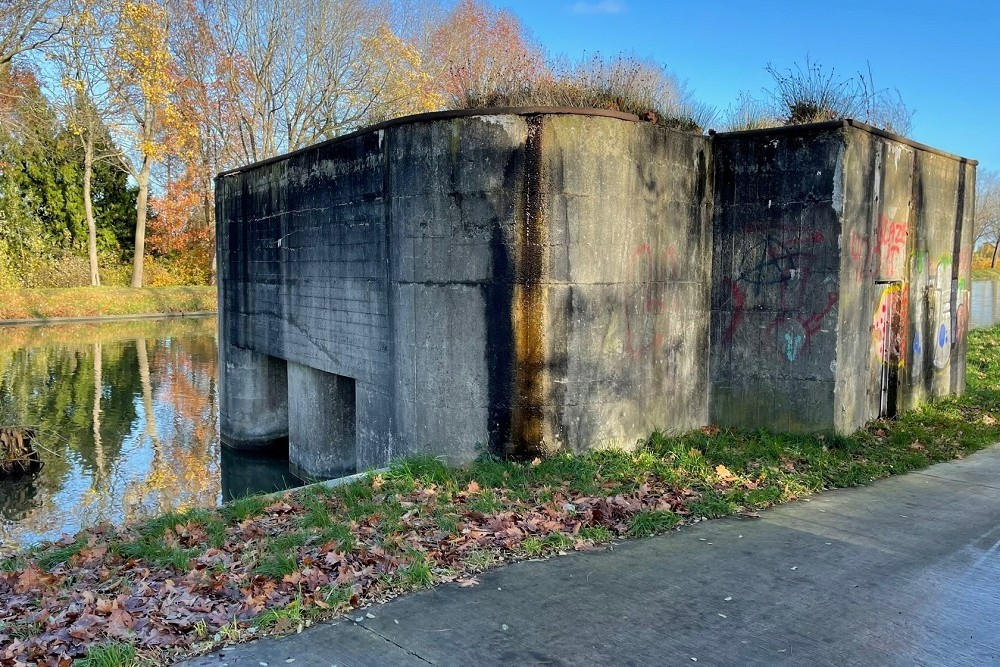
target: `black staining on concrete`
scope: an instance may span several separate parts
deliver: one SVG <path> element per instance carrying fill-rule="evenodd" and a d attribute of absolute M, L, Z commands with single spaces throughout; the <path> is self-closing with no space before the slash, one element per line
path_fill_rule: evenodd
<path fill-rule="evenodd" d="M 523 184 L 520 189 L 520 201 L 515 214 L 515 264 L 516 282 L 513 289 L 514 359 L 514 399 L 512 410 L 511 443 L 513 454 L 526 458 L 544 453 L 545 426 L 544 419 L 546 392 L 546 357 L 545 334 L 546 315 L 544 284 L 546 265 L 546 204 L 544 194 L 543 115 L 527 116 L 527 133 L 524 150 Z"/>
<path fill-rule="evenodd" d="M 488 416 L 489 451 L 495 455 L 506 454 L 511 438 L 512 411 L 514 392 L 514 368 L 515 352 L 513 319 L 515 274 L 514 263 L 503 227 L 497 223 L 491 230 L 490 249 L 492 280 L 484 285 L 486 325 L 487 337 L 485 343 L 489 407 Z M 519 170 L 517 165 L 520 161 L 512 155 L 505 174 Z"/>

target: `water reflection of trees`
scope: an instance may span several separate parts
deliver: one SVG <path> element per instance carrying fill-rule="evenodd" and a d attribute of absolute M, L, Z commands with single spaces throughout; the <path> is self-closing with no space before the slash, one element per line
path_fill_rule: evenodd
<path fill-rule="evenodd" d="M 151 513 L 215 503 L 220 495 L 216 413 L 216 350 L 214 320 L 139 322 L 26 329 L 0 329 L 0 419 L 38 427 L 45 468 L 32 482 L 34 494 L 12 484 L 0 483 L 0 545 L 54 537 L 85 524 L 103 520 L 120 521 Z"/>

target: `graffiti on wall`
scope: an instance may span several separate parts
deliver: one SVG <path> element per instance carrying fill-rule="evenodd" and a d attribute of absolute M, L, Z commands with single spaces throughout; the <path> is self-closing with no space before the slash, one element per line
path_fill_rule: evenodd
<path fill-rule="evenodd" d="M 965 339 L 969 329 L 969 308 L 970 290 L 960 290 L 958 294 L 958 303 L 956 311 L 955 323 L 955 344 L 959 343 Z"/>
<path fill-rule="evenodd" d="M 969 246 L 964 246 L 961 250 L 959 255 L 958 278 L 958 288 L 961 290 L 970 289 L 965 276 L 970 275 L 971 267 L 972 248 Z"/>
<path fill-rule="evenodd" d="M 871 349 L 877 359 L 883 364 L 895 360 L 901 368 L 905 365 L 905 351 L 902 343 L 905 339 L 908 328 L 908 290 L 903 283 L 896 282 L 884 285 L 872 319 L 871 332 Z M 920 345 L 919 336 L 915 336 L 915 347 Z"/>
<path fill-rule="evenodd" d="M 821 332 L 824 318 L 835 308 L 838 300 L 838 294 L 832 291 L 827 293 L 827 302 L 819 311 L 803 313 L 792 317 L 779 316 L 773 320 L 766 330 L 773 334 L 779 350 L 789 362 L 795 362 L 802 352 L 808 350 L 815 336 Z"/>
<path fill-rule="evenodd" d="M 942 369 L 948 366 L 951 357 L 952 337 L 951 304 L 948 292 L 942 290 L 938 290 L 939 313 L 935 323 L 934 334 L 934 346 L 933 363 L 935 368 Z"/>
<path fill-rule="evenodd" d="M 737 281 L 754 287 L 758 293 L 764 286 L 783 284 L 800 277 L 803 270 L 808 270 L 808 263 L 813 257 L 813 253 L 808 249 L 809 245 L 823 242 L 823 234 L 815 231 L 804 240 L 794 239 L 784 240 L 775 235 L 768 234 L 758 243 L 748 245 L 736 264 Z"/>
<path fill-rule="evenodd" d="M 626 353 L 633 359 L 655 357 L 683 347 L 683 332 L 677 329 L 684 320 L 682 314 L 684 306 L 681 296 L 668 288 L 666 280 L 677 275 L 679 268 L 679 255 L 675 246 L 655 250 L 650 244 L 642 243 L 630 253 L 625 273 L 626 284 L 633 286 L 623 302 L 625 330 L 624 345 Z"/>
<path fill-rule="evenodd" d="M 925 322 L 925 300 L 917 297 L 914 301 L 914 318 L 913 335 L 911 347 L 912 354 L 910 368 L 911 378 L 914 383 L 922 376 L 924 368 L 924 357 L 926 350 L 926 345 L 927 341 L 924 340 L 921 330 Z"/>
<path fill-rule="evenodd" d="M 868 272 L 866 266 L 868 259 L 870 244 L 870 240 L 868 235 L 851 230 L 849 237 L 848 248 L 851 265 L 855 279 L 860 280 L 864 278 Z"/>
<path fill-rule="evenodd" d="M 803 232 L 792 228 L 789 238 L 783 238 L 779 230 L 764 230 L 757 241 L 744 244 L 733 259 L 734 277 L 726 281 L 728 320 L 724 324 L 723 343 L 730 344 L 744 325 L 747 312 L 766 309 L 776 315 L 763 329 L 768 339 L 762 343 L 776 350 L 778 357 L 794 363 L 808 352 L 814 337 L 822 331 L 823 320 L 835 308 L 838 298 L 835 282 L 828 278 L 833 284 L 816 289 L 812 267 L 815 262 L 815 247 L 825 240 L 821 231 Z M 819 302 L 817 297 L 825 292 L 825 302 Z"/>
<path fill-rule="evenodd" d="M 880 264 L 879 268 L 881 276 L 901 278 L 904 274 L 906 254 L 907 236 L 907 226 L 905 222 L 892 220 L 881 214 L 878 223 L 878 244 Z"/>

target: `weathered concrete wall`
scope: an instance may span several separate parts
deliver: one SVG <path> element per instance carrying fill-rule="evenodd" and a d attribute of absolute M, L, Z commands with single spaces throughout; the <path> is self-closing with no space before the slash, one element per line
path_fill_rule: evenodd
<path fill-rule="evenodd" d="M 845 218 L 845 235 L 851 250 L 842 257 L 844 275 L 859 296 L 858 320 L 843 328 L 842 344 L 853 344 L 839 353 L 841 358 L 854 359 L 854 367 L 842 379 L 857 396 L 853 411 L 844 415 L 842 430 L 851 431 L 888 410 L 911 408 L 933 397 L 963 392 L 965 384 L 965 351 L 969 312 L 975 169 L 969 162 L 860 128 L 851 127 L 846 130 L 845 191 L 852 206 Z M 865 304 L 871 312 L 867 341 L 864 324 Z M 887 379 L 896 389 L 880 397 Z"/>
<path fill-rule="evenodd" d="M 287 437 L 291 461 L 306 476 L 335 476 L 382 464 L 404 454 L 429 453 L 465 463 L 483 449 L 524 455 L 634 443 L 656 429 L 679 432 L 710 423 L 793 432 L 853 431 L 867 421 L 964 388 L 964 361 L 968 316 L 974 164 L 849 121 L 703 137 L 610 115 L 531 110 L 518 113 L 433 115 L 399 121 L 224 175 L 218 185 L 222 436 L 229 445 L 252 448 Z"/>
<path fill-rule="evenodd" d="M 830 428 L 833 422 L 836 379 L 837 318 L 840 311 L 839 241 L 843 202 L 840 168 L 843 139 L 840 128 L 820 126 L 789 131 L 735 133 L 715 136 L 716 189 L 713 240 L 712 353 L 712 422 L 725 426 L 766 427 L 777 431 L 804 432 Z"/>
<path fill-rule="evenodd" d="M 384 448 L 381 435 L 372 444 L 370 433 L 390 427 L 384 406 L 369 397 L 389 392 L 394 382 L 390 351 L 391 338 L 386 213 L 384 190 L 385 167 L 381 133 L 369 133 L 301 153 L 218 180 L 217 193 L 220 306 L 220 345 L 227 359 L 244 350 L 357 380 L 359 420 L 371 429 L 357 435 L 358 465 L 381 462 Z M 220 387 L 223 408 L 230 404 L 229 394 L 246 391 L 243 380 L 232 378 Z M 223 418 L 222 437 L 231 444 L 244 445 L 241 429 Z M 249 400 L 243 413 L 268 410 L 271 395 L 251 407 Z M 286 394 L 291 397 L 301 391 L 290 376 Z M 283 432 L 288 433 L 287 407 Z"/>
<path fill-rule="evenodd" d="M 847 122 L 716 136 L 717 183 L 714 234 L 712 420 L 721 424 L 803 432 L 823 430 L 851 433 L 869 420 L 915 406 L 929 398 L 963 391 L 969 292 L 974 164 L 858 124 Z"/>
<path fill-rule="evenodd" d="M 630 445 L 656 427 L 681 432 L 706 421 L 711 168 L 709 139 L 616 118 L 581 115 L 528 114 L 445 118 L 401 124 L 318 147 L 220 178 L 218 189 L 221 319 L 220 341 L 225 348 L 288 361 L 289 420 L 298 421 L 319 407 L 299 399 L 315 389 L 298 366 L 353 379 L 356 401 L 355 468 L 377 466 L 396 456 L 419 452 L 444 454 L 456 461 L 469 461 L 479 450 L 532 452 L 587 448 L 603 444 Z M 292 425 L 288 439 L 298 466 L 311 474 L 329 474 L 329 447 Z M 237 446 L 242 433 L 235 424 L 222 435 Z"/>

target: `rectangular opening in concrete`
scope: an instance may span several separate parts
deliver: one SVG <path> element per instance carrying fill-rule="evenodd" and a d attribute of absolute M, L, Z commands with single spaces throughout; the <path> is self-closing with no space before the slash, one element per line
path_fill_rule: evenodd
<path fill-rule="evenodd" d="M 329 479 L 357 473 L 357 432 L 356 379 L 289 362 L 288 367 L 289 445 L 289 460 L 296 474 L 307 479 Z"/>
<path fill-rule="evenodd" d="M 875 318 L 873 334 L 878 342 L 878 351 L 881 362 L 879 374 L 880 393 L 879 418 L 894 418 L 898 411 L 898 396 L 899 372 L 903 334 L 904 287 L 901 281 L 892 280 L 888 281 L 876 281 L 876 285 L 882 290 L 878 311 Z"/>

